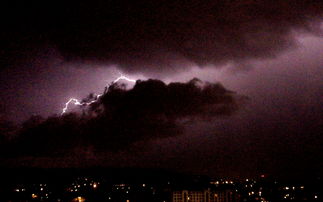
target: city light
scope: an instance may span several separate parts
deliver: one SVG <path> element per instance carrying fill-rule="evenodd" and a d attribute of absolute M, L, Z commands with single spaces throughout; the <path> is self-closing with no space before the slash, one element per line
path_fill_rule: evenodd
<path fill-rule="evenodd" d="M 209 200 L 205 202 L 216 201 L 259 201 L 268 202 L 278 198 L 282 200 L 313 200 L 318 201 L 321 193 L 314 189 L 304 189 L 304 185 L 288 183 L 288 186 L 278 183 L 274 184 L 274 180 L 267 184 L 259 181 L 250 180 L 246 185 L 246 180 L 238 181 L 225 180 L 215 181 L 211 180 L 207 183 L 209 187 L 202 188 L 197 186 L 197 190 L 172 190 L 166 180 L 160 183 L 149 182 L 149 184 L 137 182 L 133 184 L 128 182 L 121 181 L 117 183 L 112 183 L 108 185 L 102 181 L 105 179 L 91 179 L 85 180 L 85 178 L 79 177 L 67 184 L 63 190 L 65 190 L 64 196 L 72 198 L 68 201 L 77 202 L 92 201 L 97 197 L 105 197 L 98 201 L 115 201 L 114 199 L 120 198 L 122 202 L 131 201 L 137 201 L 134 196 L 140 195 L 143 199 L 138 201 L 147 201 L 144 197 L 153 198 L 148 200 L 158 199 L 158 201 L 174 202 L 191 201 L 201 201 L 206 195 Z M 51 189 L 51 185 L 45 188 L 44 184 L 39 184 L 35 183 L 30 185 L 19 184 L 15 186 L 10 190 L 18 197 L 26 197 L 25 202 L 26 200 L 55 201 L 60 201 L 62 197 L 57 197 L 56 193 Z M 172 200 L 165 200 L 166 198 L 157 198 L 161 196 L 160 192 L 168 198 Z M 194 183 L 199 182 L 194 180 Z M 277 195 L 272 195 L 274 193 Z"/>
<path fill-rule="evenodd" d="M 38 197 L 37 195 L 33 193 L 33 194 L 30 196 L 34 199 Z"/>
<path fill-rule="evenodd" d="M 79 196 L 75 198 L 71 201 L 76 202 L 85 202 L 85 198 L 80 196 Z"/>

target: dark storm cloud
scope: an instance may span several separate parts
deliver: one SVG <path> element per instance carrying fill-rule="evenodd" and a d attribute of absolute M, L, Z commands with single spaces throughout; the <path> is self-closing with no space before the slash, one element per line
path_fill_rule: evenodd
<path fill-rule="evenodd" d="M 274 57 L 280 52 L 294 46 L 294 39 L 291 33 L 294 30 L 299 30 L 318 33 L 323 11 L 323 2 L 318 0 L 266 0 L 248 0 L 244 1 L 232 0 L 217 0 L 203 1 L 191 0 L 185 1 L 175 0 L 150 0 L 132 1 L 128 0 L 112 1 L 107 1 L 77 1 L 61 2 L 57 1 L 49 2 L 37 1 L 15 4 L 5 8 L 4 24 L 1 36 L 4 42 L 4 48 L 1 54 L 3 64 L 9 64 L 22 58 L 32 56 L 33 51 L 47 45 L 57 48 L 66 60 L 73 61 L 101 62 L 105 64 L 118 64 L 127 71 L 160 71 L 174 69 L 192 64 L 202 65 L 223 63 L 231 61 L 239 62 L 254 58 Z"/>
<path fill-rule="evenodd" d="M 116 84 L 111 85 L 100 99 L 88 108 L 83 110 L 83 115 L 78 115 L 72 113 L 57 117 L 51 117 L 45 120 L 40 117 L 35 116 L 25 122 L 19 134 L 8 143 L 2 145 L 2 156 L 5 152 L 9 155 L 30 155 L 34 156 L 53 155 L 65 155 L 77 148 L 83 150 L 91 148 L 96 152 L 113 151 L 117 151 L 125 149 L 137 142 L 180 135 L 183 133 L 182 127 L 186 121 L 194 119 L 206 119 L 213 118 L 224 115 L 230 115 L 238 109 L 238 96 L 234 93 L 226 89 L 220 84 L 204 83 L 197 79 L 194 79 L 186 83 L 171 83 L 167 85 L 161 81 L 157 80 L 137 81 L 133 89 L 127 90 Z"/>

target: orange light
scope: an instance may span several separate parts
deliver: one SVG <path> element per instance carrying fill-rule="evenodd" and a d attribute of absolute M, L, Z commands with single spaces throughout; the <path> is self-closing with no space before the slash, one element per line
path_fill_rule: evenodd
<path fill-rule="evenodd" d="M 80 196 L 75 198 L 71 201 L 76 202 L 85 202 L 85 198 Z"/>

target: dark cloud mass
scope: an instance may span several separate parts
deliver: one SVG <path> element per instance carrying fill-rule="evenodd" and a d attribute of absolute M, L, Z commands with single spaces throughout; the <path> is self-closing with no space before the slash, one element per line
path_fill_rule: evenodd
<path fill-rule="evenodd" d="M 66 155 L 76 149 L 81 150 L 86 150 L 90 148 L 95 152 L 117 151 L 125 149 L 137 142 L 180 135 L 183 133 L 182 126 L 188 121 L 194 119 L 211 119 L 219 116 L 230 115 L 238 109 L 238 96 L 224 88 L 221 84 L 204 83 L 197 79 L 194 79 L 186 83 L 171 83 L 167 85 L 161 81 L 157 80 L 137 81 L 135 86 L 129 90 L 124 89 L 122 85 L 114 84 L 109 87 L 100 99 L 89 107 L 83 109 L 81 114 L 70 113 L 59 116 L 50 117 L 45 120 L 38 116 L 34 116 L 24 123 L 22 128 L 18 134 L 9 140 L 3 141 L 1 154 L 24 156 L 39 156 Z"/>
<path fill-rule="evenodd" d="M 0 2 L 0 167 L 24 166 L 40 167 L 125 166 L 166 168 L 214 175 L 247 177 L 265 173 L 281 176 L 290 176 L 294 179 L 308 175 L 322 175 L 322 147 L 323 53 L 323 0 L 137 0 L 68 1 L 13 0 Z M 73 107 L 63 116 L 52 114 L 61 112 L 67 99 L 85 97 L 89 92 L 98 93 L 103 86 L 119 77 L 121 73 L 132 79 L 141 79 L 130 89 L 121 84 L 115 84 L 106 89 L 98 101 L 90 106 Z M 247 99 L 226 89 L 248 96 L 247 105 L 240 106 Z M 20 125 L 25 120 L 33 114 L 39 114 L 44 117 L 34 116 Z M 92 101 L 96 97 L 90 94 L 85 100 Z M 195 77 L 211 83 L 202 82 L 197 79 L 188 80 Z"/>
<path fill-rule="evenodd" d="M 54 1 L 50 2 L 36 1 L 29 1 L 22 3 L 13 3 L 4 9 L 3 13 L 1 37 L 5 44 L 0 56 L 4 66 L 23 60 L 33 55 L 34 50 L 40 50 L 47 46 L 57 48 L 66 61 L 84 61 L 92 63 L 117 64 L 127 71 L 153 71 L 174 70 L 178 68 L 184 68 L 190 64 L 204 65 L 243 61 L 254 58 L 275 57 L 278 53 L 295 45 L 292 31 L 296 30 L 320 34 L 320 21 L 323 15 L 323 2 L 318 0 L 248 0 L 244 1 L 232 0 L 217 0 L 203 1 L 191 0 L 185 1 L 175 0 L 146 0 L 136 1 L 124 0 L 116 1 L 109 0 L 105 1 Z"/>

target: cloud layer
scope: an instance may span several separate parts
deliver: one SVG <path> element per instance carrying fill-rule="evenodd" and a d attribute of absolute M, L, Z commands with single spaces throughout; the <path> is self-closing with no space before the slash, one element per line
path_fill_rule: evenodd
<path fill-rule="evenodd" d="M 16 137 L 8 141 L 2 145 L 2 154 L 6 153 L 10 155 L 27 156 L 38 156 L 65 155 L 76 150 L 86 150 L 90 149 L 94 152 L 119 151 L 127 148 L 137 142 L 180 135 L 183 133 L 182 127 L 185 122 L 194 119 L 201 119 L 205 120 L 223 116 L 230 115 L 238 109 L 238 96 L 234 93 L 226 89 L 220 84 L 204 83 L 197 79 L 194 79 L 186 83 L 171 83 L 167 85 L 161 81 L 157 80 L 137 81 L 134 87 L 127 91 L 122 85 L 114 84 L 110 86 L 99 100 L 88 108 L 84 108 L 81 115 L 72 113 L 57 117 L 51 117 L 45 120 L 40 117 L 33 117 L 24 123 L 23 127 Z"/>
<path fill-rule="evenodd" d="M 203 65 L 224 63 L 233 61 L 238 63 L 251 59 L 273 57 L 282 51 L 292 47 L 295 42 L 292 34 L 294 30 L 309 32 L 316 34 L 320 33 L 320 21 L 323 15 L 323 2 L 315 0 L 284 0 L 270 0 L 264 1 L 258 0 L 236 1 L 220 0 L 200 1 L 194 0 L 184 1 L 175 0 L 138 1 L 123 0 L 119 1 L 93 1 L 82 3 L 78 1 L 46 3 L 41 2 L 10 6 L 4 13 L 12 22 L 4 22 L 4 28 L 1 35 L 5 42 L 3 51 L 1 55 L 5 64 L 17 61 L 11 58 L 27 58 L 47 46 L 57 48 L 66 61 L 85 61 L 91 63 L 117 64 L 126 71 L 147 72 L 156 72 L 173 71 L 193 65 Z M 19 57 L 16 53 L 22 53 Z"/>

